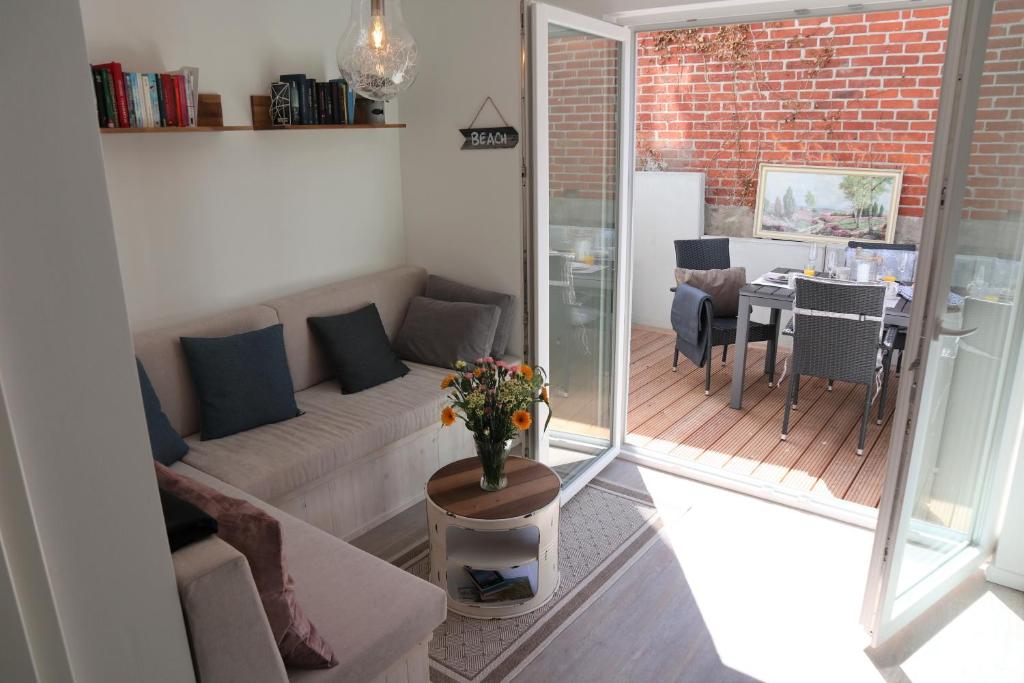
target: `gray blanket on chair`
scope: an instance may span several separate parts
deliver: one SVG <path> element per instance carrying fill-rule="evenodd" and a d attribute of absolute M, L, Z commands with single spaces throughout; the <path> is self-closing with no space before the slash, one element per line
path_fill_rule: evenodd
<path fill-rule="evenodd" d="M 700 368 L 709 360 L 711 325 L 711 298 L 704 291 L 685 284 L 680 284 L 675 292 L 671 310 L 671 324 L 677 335 L 677 348 L 685 357 Z"/>

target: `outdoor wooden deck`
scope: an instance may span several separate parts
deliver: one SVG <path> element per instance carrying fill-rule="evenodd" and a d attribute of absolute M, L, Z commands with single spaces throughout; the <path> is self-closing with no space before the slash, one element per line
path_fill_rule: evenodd
<path fill-rule="evenodd" d="M 729 389 L 732 373 L 732 353 L 727 364 L 721 364 L 721 348 L 715 349 L 711 394 L 705 397 L 703 385 L 705 372 L 681 357 L 678 372 L 671 372 L 674 334 L 670 331 L 634 326 L 632 334 L 627 432 L 627 442 L 676 458 L 777 483 L 782 486 L 877 508 L 881 495 L 896 392 L 896 377 L 892 381 L 886 416 L 880 427 L 871 419 L 864 456 L 855 455 L 863 404 L 863 387 L 836 382 L 833 391 L 827 393 L 825 380 L 809 379 L 801 383 L 799 408 L 792 413 L 789 439 L 781 442 L 780 437 L 786 386 L 769 388 L 762 372 L 765 344 L 750 344 L 742 411 L 729 408 Z M 778 373 L 785 367 L 785 352 L 780 350 Z"/>

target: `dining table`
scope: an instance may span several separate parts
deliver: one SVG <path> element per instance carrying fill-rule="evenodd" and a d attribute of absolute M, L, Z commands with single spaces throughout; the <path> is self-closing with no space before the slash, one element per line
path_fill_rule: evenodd
<path fill-rule="evenodd" d="M 747 346 L 751 310 L 754 305 L 770 309 L 771 322 L 778 328 L 781 310 L 792 310 L 795 290 L 788 287 L 768 284 L 750 283 L 741 289 L 739 295 L 739 309 L 735 345 L 733 375 L 731 386 L 731 407 L 738 410 L 742 408 L 742 397 L 746 362 Z M 900 295 L 893 305 L 887 306 L 883 321 L 884 326 L 905 330 L 909 327 L 911 314 L 911 300 Z M 803 272 L 798 269 L 786 268 L 775 268 L 771 272 L 778 273 Z"/>

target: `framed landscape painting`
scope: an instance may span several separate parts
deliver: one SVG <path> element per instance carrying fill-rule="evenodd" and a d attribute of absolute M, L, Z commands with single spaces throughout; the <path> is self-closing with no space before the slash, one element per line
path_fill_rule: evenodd
<path fill-rule="evenodd" d="M 754 237 L 844 243 L 850 240 L 893 243 L 902 179 L 902 170 L 792 166 L 761 164 L 755 210 Z"/>

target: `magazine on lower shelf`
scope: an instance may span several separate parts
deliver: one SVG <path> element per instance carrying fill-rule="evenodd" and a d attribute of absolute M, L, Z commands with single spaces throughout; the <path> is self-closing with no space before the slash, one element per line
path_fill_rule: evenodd
<path fill-rule="evenodd" d="M 474 569 L 468 566 L 463 566 L 473 585 L 464 587 L 459 590 L 459 599 L 464 601 L 483 602 L 496 602 L 514 600 L 524 600 L 532 598 L 534 594 L 529 577 L 518 577 L 506 578 L 496 571 Z"/>

